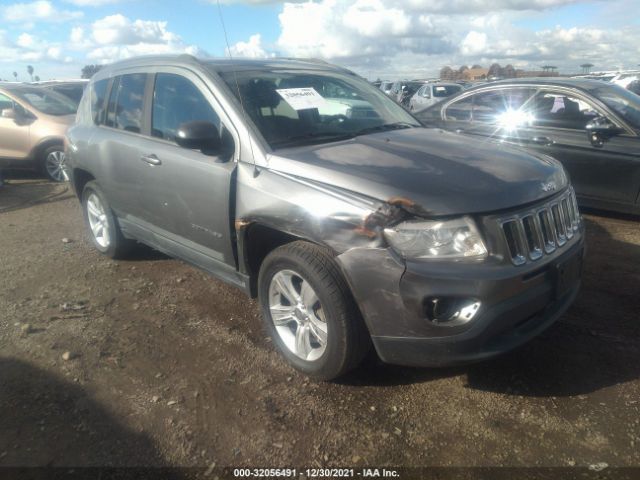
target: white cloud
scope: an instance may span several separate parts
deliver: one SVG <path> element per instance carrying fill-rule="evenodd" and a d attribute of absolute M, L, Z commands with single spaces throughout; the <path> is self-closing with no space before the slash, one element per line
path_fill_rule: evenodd
<path fill-rule="evenodd" d="M 232 57 L 259 58 L 264 58 L 272 55 L 268 54 L 262 46 L 261 41 L 261 34 L 253 34 L 247 42 L 238 42 L 230 47 L 229 52 Z"/>
<path fill-rule="evenodd" d="M 39 0 L 29 3 L 13 3 L 0 8 L 0 18 L 7 22 L 22 23 L 32 24 L 34 22 L 64 22 L 70 20 L 78 19 L 83 16 L 82 12 L 76 11 L 58 10 L 50 1 L 44 0 Z"/>
<path fill-rule="evenodd" d="M 622 65 L 635 66 L 640 49 L 640 30 L 631 26 L 624 30 L 567 26 L 537 31 L 522 26 L 533 16 L 550 17 L 552 9 L 563 5 L 585 2 L 577 0 L 319 0 L 305 3 L 285 3 L 279 17 L 281 32 L 276 44 L 278 53 L 293 56 L 323 58 L 353 69 L 367 76 L 416 77 L 437 75 L 440 68 L 446 65 L 510 63 L 518 67 L 537 69 L 544 63 L 556 64 L 565 72 L 577 71 L 579 64 L 587 60 L 603 69 Z"/>
<path fill-rule="evenodd" d="M 18 38 L 17 43 L 16 41 L 17 46 L 21 47 L 26 48 L 32 47 L 34 43 L 34 37 L 31 35 L 26 33 L 22 33 Z"/>
<path fill-rule="evenodd" d="M 121 0 L 65 0 L 65 2 L 78 6 L 83 7 L 96 7 L 111 4 L 119 3 Z"/>
<path fill-rule="evenodd" d="M 71 29 L 70 37 L 70 41 L 77 44 L 83 42 L 84 40 L 84 29 L 81 27 L 75 27 Z"/>
<path fill-rule="evenodd" d="M 207 55 L 196 46 L 186 44 L 179 35 L 169 30 L 167 22 L 133 19 L 117 14 L 98 19 L 90 24 L 77 23 L 70 25 L 66 35 L 67 41 L 55 42 L 48 41 L 28 33 L 23 33 L 11 39 L 6 31 L 0 30 L 0 77 L 9 78 L 6 68 L 20 70 L 19 66 L 28 62 L 34 65 L 42 78 L 51 78 L 44 73 L 44 69 L 68 72 L 65 76 L 77 76 L 80 69 L 85 63 L 109 63 L 117 60 L 139 55 L 188 53 L 194 55 Z"/>
<path fill-rule="evenodd" d="M 400 8 L 406 12 L 438 13 L 451 15 L 456 14 L 484 13 L 501 11 L 541 10 L 571 4 L 584 3 L 584 0 L 388 0 L 388 6 Z M 238 4 L 238 3 L 259 5 L 283 3 L 279 0 L 220 0 L 224 4 Z M 309 3 L 309 0 L 291 0 L 284 3 L 293 4 Z M 217 0 L 207 0 L 211 3 L 217 4 Z"/>
<path fill-rule="evenodd" d="M 87 58 L 102 63 L 106 63 L 138 55 L 180 53 L 198 54 L 200 51 L 197 46 L 185 44 L 180 36 L 168 30 L 166 21 L 131 20 L 120 14 L 116 14 L 99 19 L 92 24 L 88 44 L 84 47 L 88 49 Z M 76 30 L 75 34 L 79 36 L 80 32 Z"/>
<path fill-rule="evenodd" d="M 485 33 L 474 31 L 472 30 L 466 35 L 461 44 L 460 50 L 463 55 L 469 56 L 480 55 L 487 50 L 487 34 Z"/>

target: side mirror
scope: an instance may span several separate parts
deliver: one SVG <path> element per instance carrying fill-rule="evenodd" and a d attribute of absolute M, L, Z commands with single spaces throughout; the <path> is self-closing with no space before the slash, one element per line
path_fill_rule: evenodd
<path fill-rule="evenodd" d="M 591 144 L 596 147 L 602 147 L 607 140 L 625 131 L 623 129 L 617 126 L 606 117 L 598 116 L 587 123 L 585 127 L 587 134 L 587 136 Z"/>
<path fill-rule="evenodd" d="M 175 139 L 178 145 L 185 148 L 199 150 L 205 153 L 218 153 L 221 149 L 223 143 L 217 127 L 213 123 L 205 121 L 193 121 L 179 125 Z"/>
<path fill-rule="evenodd" d="M 0 116 L 3 118 L 12 119 L 16 119 L 18 115 L 17 114 L 16 110 L 12 108 L 5 108 L 7 109 L 2 109 Z"/>

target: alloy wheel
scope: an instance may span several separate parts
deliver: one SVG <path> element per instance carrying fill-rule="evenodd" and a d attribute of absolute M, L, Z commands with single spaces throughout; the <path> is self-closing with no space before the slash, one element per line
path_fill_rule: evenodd
<path fill-rule="evenodd" d="M 93 236 L 97 244 L 101 247 L 105 249 L 109 247 L 111 242 L 109 225 L 105 209 L 99 197 L 95 193 L 91 193 L 88 198 L 86 206 L 89 225 Z"/>
<path fill-rule="evenodd" d="M 291 270 L 281 270 L 274 275 L 271 281 L 269 289 L 269 307 L 272 321 L 280 338 L 288 350 L 300 358 L 307 361 L 314 361 L 320 358 L 326 349 L 328 330 L 324 311 L 316 293 L 308 281 L 299 274 Z"/>
<path fill-rule="evenodd" d="M 48 154 L 45 160 L 45 165 L 48 175 L 54 180 L 59 182 L 68 181 L 68 176 L 66 172 L 65 159 L 65 155 L 63 151 L 53 151 Z"/>

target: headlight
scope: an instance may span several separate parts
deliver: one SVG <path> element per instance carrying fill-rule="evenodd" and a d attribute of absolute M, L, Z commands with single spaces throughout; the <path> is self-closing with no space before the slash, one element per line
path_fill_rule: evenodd
<path fill-rule="evenodd" d="M 468 216 L 456 219 L 444 221 L 410 221 L 404 222 L 394 227 L 385 229 L 385 236 L 392 248 L 405 258 L 450 258 L 473 257 L 483 257 L 487 255 L 487 250 L 473 221 Z"/>

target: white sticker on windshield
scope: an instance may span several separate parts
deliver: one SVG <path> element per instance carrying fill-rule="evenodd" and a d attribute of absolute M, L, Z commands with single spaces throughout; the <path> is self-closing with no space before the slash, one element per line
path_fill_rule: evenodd
<path fill-rule="evenodd" d="M 313 88 L 307 88 L 276 89 L 276 92 L 295 110 L 300 110 L 318 108 L 323 108 L 326 104 L 325 99 Z"/>

